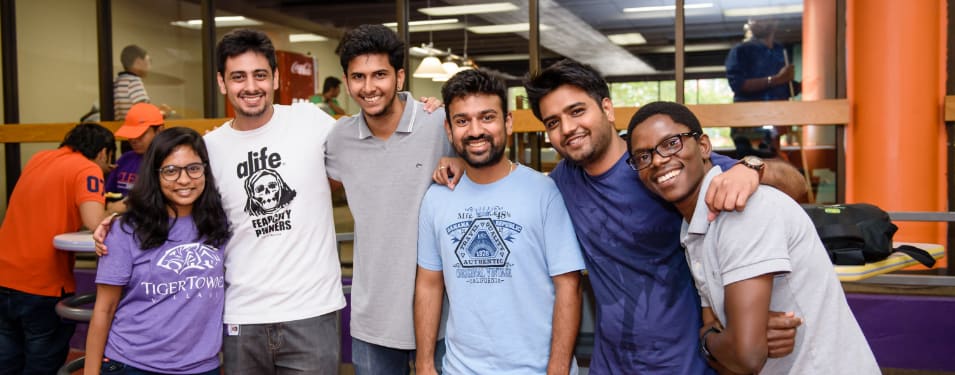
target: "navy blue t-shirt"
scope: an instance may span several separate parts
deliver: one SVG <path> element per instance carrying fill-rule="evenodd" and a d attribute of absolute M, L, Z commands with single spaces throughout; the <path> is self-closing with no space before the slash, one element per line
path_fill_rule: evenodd
<path fill-rule="evenodd" d="M 594 374 L 703 374 L 712 372 L 698 348 L 701 322 L 700 302 L 679 239 L 682 217 L 674 207 L 646 189 L 635 172 L 627 165 L 624 153 L 610 170 L 599 176 L 589 176 L 582 168 L 566 160 L 561 161 L 551 173 L 564 199 L 585 257 L 590 280 L 596 298 L 595 345 L 590 367 Z M 713 153 L 713 162 L 727 170 L 736 160 Z"/>
<path fill-rule="evenodd" d="M 784 47 L 778 43 L 774 43 L 773 48 L 769 48 L 761 41 L 754 39 L 734 46 L 728 54 L 725 63 L 728 82 L 735 94 L 734 102 L 756 101 L 787 100 L 790 96 L 790 90 L 788 85 L 780 85 L 761 91 L 753 93 L 742 93 L 741 90 L 744 83 L 747 79 L 758 78 L 766 79 L 767 77 L 776 75 L 785 65 Z"/>

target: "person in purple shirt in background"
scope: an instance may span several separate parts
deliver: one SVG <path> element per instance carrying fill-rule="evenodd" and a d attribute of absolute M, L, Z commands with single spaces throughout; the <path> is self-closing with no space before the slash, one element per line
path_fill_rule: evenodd
<path fill-rule="evenodd" d="M 223 249 L 230 236 L 229 224 L 213 177 L 208 171 L 209 160 L 204 142 L 198 133 L 191 129 L 178 127 L 164 131 L 156 136 L 144 157 L 142 172 L 129 195 L 129 210 L 118 220 L 114 220 L 107 243 L 110 253 L 100 258 L 96 277 L 97 296 L 87 338 L 85 374 L 154 372 L 174 374 L 220 374 L 219 353 L 222 340 L 224 289 Z"/>
<path fill-rule="evenodd" d="M 127 138 L 132 149 L 122 154 L 118 160 L 115 169 L 108 174 L 106 181 L 107 203 L 120 201 L 116 203 L 125 206 L 125 201 L 120 199 L 126 198 L 136 181 L 139 168 L 144 154 L 156 135 L 163 130 L 164 124 L 163 116 L 159 108 L 149 103 L 137 103 L 128 111 L 123 125 L 114 133 L 118 137 Z M 125 209 L 118 209 L 122 213 Z"/>

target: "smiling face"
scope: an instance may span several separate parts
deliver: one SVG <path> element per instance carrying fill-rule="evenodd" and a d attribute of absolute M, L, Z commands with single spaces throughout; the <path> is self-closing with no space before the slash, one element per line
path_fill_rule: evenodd
<path fill-rule="evenodd" d="M 474 94 L 454 99 L 448 105 L 448 111 L 451 121 L 447 129 L 448 136 L 455 150 L 467 163 L 471 168 L 482 168 L 496 165 L 502 161 L 508 137 L 512 131 L 512 119 L 510 115 L 502 113 L 503 106 L 498 96 L 485 94 Z"/>
<path fill-rule="evenodd" d="M 590 164 L 595 163 L 605 158 L 616 134 L 613 123 L 614 119 L 613 108 L 609 98 L 605 98 L 598 104 L 587 92 L 573 85 L 563 85 L 542 97 L 539 106 L 544 125 L 553 146 L 562 156 L 586 168 Z M 614 160 L 621 155 L 613 155 Z"/>
<path fill-rule="evenodd" d="M 178 178 L 172 181 L 167 180 L 160 176 L 158 176 L 162 193 L 166 200 L 166 203 L 176 208 L 179 216 L 183 216 L 190 215 L 193 204 L 204 191 L 206 179 L 204 174 L 196 178 L 190 177 L 186 170 L 184 169 L 179 172 Z M 184 145 L 179 145 L 162 161 L 161 168 L 169 166 L 185 167 L 190 164 L 203 163 L 199 156 L 190 146 Z"/>
<path fill-rule="evenodd" d="M 672 203 L 683 213 L 693 211 L 702 181 L 707 171 L 706 166 L 711 149 L 708 137 L 704 134 L 698 139 L 689 136 L 679 137 L 683 145 L 680 151 L 668 157 L 661 157 L 655 150 L 651 153 L 652 161 L 649 166 L 639 171 L 640 178 L 647 188 L 667 201 Z M 657 114 L 636 125 L 630 138 L 632 154 L 654 149 L 662 142 L 678 134 L 689 132 L 690 128 L 682 124 L 675 123 L 668 115 Z"/>
<path fill-rule="evenodd" d="M 396 108 L 400 105 L 396 95 L 398 90 L 403 84 L 405 73 L 403 69 L 396 70 L 390 64 L 388 55 L 384 53 L 374 53 L 355 56 L 349 61 L 345 79 L 349 94 L 360 106 L 364 115 L 370 119 L 386 117 L 395 112 Z"/>
<path fill-rule="evenodd" d="M 225 70 L 218 77 L 220 92 L 225 95 L 235 110 L 237 121 L 246 122 L 250 120 L 261 126 L 270 118 L 270 112 L 275 90 L 278 86 L 278 77 L 271 69 L 267 58 L 263 54 L 250 51 L 227 59 L 225 63 Z"/>

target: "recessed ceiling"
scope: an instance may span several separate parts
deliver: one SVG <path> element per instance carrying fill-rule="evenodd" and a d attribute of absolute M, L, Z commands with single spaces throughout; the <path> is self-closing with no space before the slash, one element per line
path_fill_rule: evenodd
<path fill-rule="evenodd" d="M 541 23 L 552 28 L 542 31 L 542 61 L 546 65 L 565 57 L 592 64 L 610 78 L 617 77 L 673 74 L 674 19 L 672 10 L 624 12 L 624 8 L 638 8 L 672 6 L 675 2 L 660 0 L 540 0 Z M 279 24 L 295 23 L 289 26 L 335 39 L 347 29 L 366 23 L 395 22 L 396 5 L 393 0 L 216 0 L 216 6 L 220 9 Z M 803 0 L 685 0 L 692 8 L 686 8 L 686 63 L 688 71 L 713 71 L 712 67 L 721 66 L 730 47 L 741 40 L 747 16 L 727 16 L 727 11 L 775 6 L 801 7 Z M 528 69 L 528 46 L 527 33 L 483 34 L 468 32 L 467 54 L 482 65 L 515 76 L 522 76 Z M 457 18 L 460 25 L 437 31 L 412 32 L 409 45 L 417 46 L 432 40 L 435 48 L 463 54 L 465 25 L 469 27 L 499 24 L 528 22 L 527 0 L 504 0 L 517 6 L 516 11 L 434 17 L 439 18 Z M 784 44 L 799 44 L 802 36 L 802 13 L 787 13 L 774 16 L 780 22 L 775 39 Z M 410 0 L 410 20 L 415 21 L 429 20 L 429 16 L 417 10 L 422 8 L 499 2 L 503 0 Z M 609 41 L 608 34 L 640 33 L 647 43 L 621 46 Z"/>

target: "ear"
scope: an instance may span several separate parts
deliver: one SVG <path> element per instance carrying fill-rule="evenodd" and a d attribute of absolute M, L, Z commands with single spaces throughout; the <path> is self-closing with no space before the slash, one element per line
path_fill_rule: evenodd
<path fill-rule="evenodd" d="M 225 74 L 221 72 L 217 74 L 217 81 L 219 89 L 221 95 L 226 95 L 227 93 L 226 86 L 224 81 L 224 77 L 223 74 Z"/>
<path fill-rule="evenodd" d="M 453 144 L 452 134 L 451 130 L 451 126 L 447 119 L 444 122 L 445 126 L 445 130 L 448 141 L 452 143 Z"/>
<path fill-rule="evenodd" d="M 400 91 L 402 88 L 404 83 L 405 77 L 405 71 L 402 67 L 402 69 L 398 69 L 396 73 L 397 80 L 397 84 L 396 91 Z"/>
<path fill-rule="evenodd" d="M 277 68 L 273 70 L 273 86 L 275 91 L 278 91 L 279 89 L 279 73 Z"/>
<path fill-rule="evenodd" d="M 612 102 L 610 98 L 603 98 L 601 101 L 601 107 L 605 114 L 605 115 L 610 122 L 615 122 L 615 117 L 614 110 Z"/>
<path fill-rule="evenodd" d="M 704 160 L 710 160 L 711 153 L 712 149 L 712 145 L 707 134 L 703 133 L 698 140 L 701 155 Z"/>
<path fill-rule="evenodd" d="M 505 126 L 506 134 L 508 137 L 512 135 L 513 131 L 513 117 L 511 112 L 508 112 L 505 116 Z"/>

